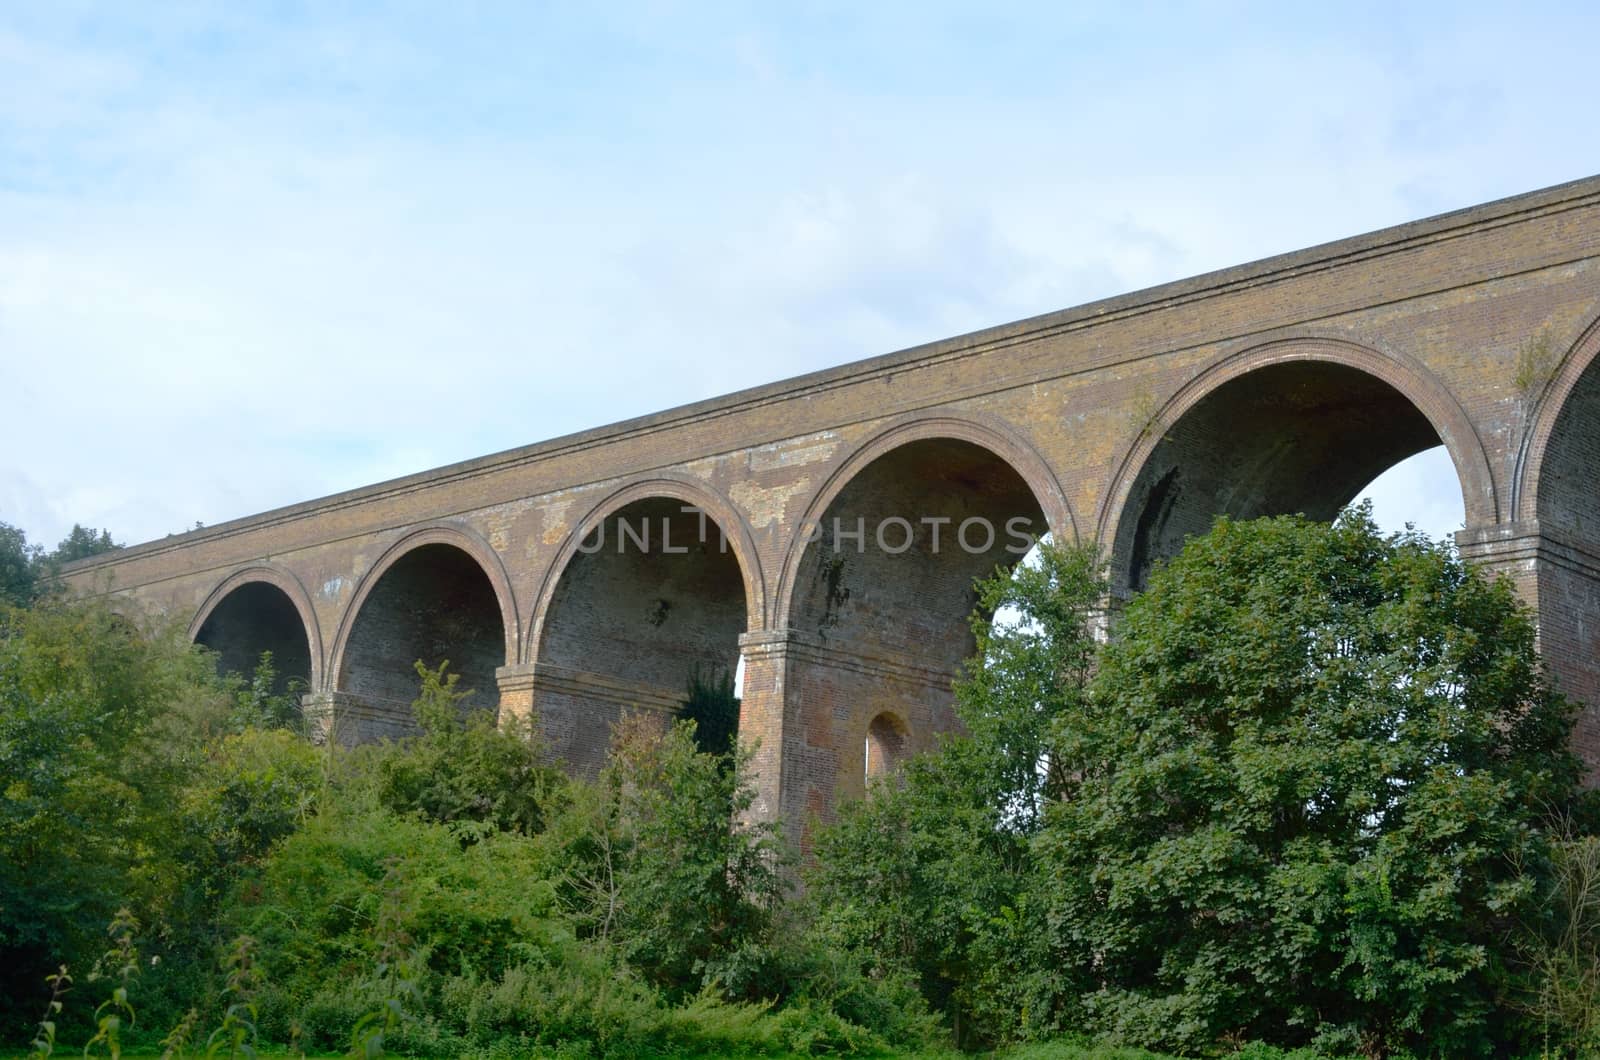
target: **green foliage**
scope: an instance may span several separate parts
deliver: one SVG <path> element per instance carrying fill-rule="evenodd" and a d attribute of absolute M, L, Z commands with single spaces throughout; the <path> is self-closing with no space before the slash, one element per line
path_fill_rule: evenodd
<path fill-rule="evenodd" d="M 264 857 L 275 843 L 296 831 L 316 812 L 324 789 L 323 754 L 298 735 L 284 730 L 247 729 L 213 744 L 181 795 L 180 813 L 189 834 L 186 859 L 199 887 L 208 898 L 216 896 L 236 874 Z"/>
<path fill-rule="evenodd" d="M 72 978 L 67 971 L 66 966 L 62 965 L 53 973 L 45 978 L 50 990 L 50 995 L 43 1018 L 38 1023 L 36 1032 L 30 1044 L 29 1060 L 47 1060 L 54 1052 L 58 1027 L 57 1020 L 63 1010 L 63 996 L 71 988 Z"/>
<path fill-rule="evenodd" d="M 84 1048 L 85 1057 L 95 1056 L 102 1045 L 113 1060 L 121 1057 L 121 1040 L 124 1018 L 131 1026 L 137 1017 L 130 1000 L 130 984 L 139 971 L 139 954 L 133 938 L 141 928 L 136 918 L 125 908 L 117 912 L 106 930 L 112 941 L 112 947 L 104 953 L 89 977 L 90 982 L 109 978 L 114 984 L 110 997 L 95 1010 L 96 1032 Z"/>
<path fill-rule="evenodd" d="M 112 539 L 108 529 L 93 530 L 75 523 L 67 537 L 60 542 L 49 557 L 50 562 L 56 566 L 99 555 L 123 547 Z"/>
<path fill-rule="evenodd" d="M 671 727 L 637 717 L 617 727 L 610 761 L 595 780 L 562 777 L 533 733 L 461 710 L 455 674 L 419 666 L 418 736 L 349 750 L 313 746 L 287 726 L 293 701 L 274 694 L 270 655 L 251 678 L 225 680 L 173 630 L 144 630 L 98 606 L 46 596 L 0 620 L 0 1033 L 47 1056 L 61 1039 L 116 1051 L 156 1043 L 175 1056 L 203 1041 L 208 1055 L 252 1055 L 280 1043 L 377 1054 L 685 1056 L 929 1053 L 946 1043 L 935 1010 L 965 1046 L 1036 1042 L 1017 1056 L 1142 1059 L 1133 1045 L 1280 1060 L 1332 1053 L 1473 1055 L 1535 1045 L 1581 1054 L 1594 1049 L 1600 961 L 1600 855 L 1584 817 L 1566 737 L 1572 714 L 1539 671 L 1528 613 L 1443 548 L 1410 536 L 1383 539 L 1359 511 L 1330 528 L 1291 518 L 1220 526 L 1159 573 L 1098 648 L 1104 587 L 1090 553 L 1051 546 L 1017 572 L 979 585 L 980 617 L 1004 611 L 1019 621 L 974 621 L 978 650 L 957 690 L 963 731 L 884 778 L 819 834 L 804 900 L 785 904 L 786 866 L 776 826 L 750 824 L 749 751 L 698 730 L 738 711 L 725 673 L 699 682 L 707 712 Z M 110 987 L 64 993 L 72 975 Z"/>
<path fill-rule="evenodd" d="M 468 694 L 454 691 L 459 675 L 447 673 L 447 661 L 434 670 L 417 663 L 422 690 L 412 707 L 423 735 L 391 746 L 379 758 L 377 772 L 377 800 L 384 809 L 399 814 L 418 814 L 424 819 L 449 826 L 463 842 L 472 842 L 496 830 L 532 835 L 543 829 L 549 806 L 565 798 L 566 778 L 545 760 L 543 747 L 532 728 L 521 724 L 499 728 L 492 713 L 477 710 L 463 719 L 457 704 Z"/>
<path fill-rule="evenodd" d="M 123 905 L 138 909 L 146 922 L 159 922 L 172 908 L 186 871 L 175 860 L 183 825 L 173 813 L 183 781 L 203 756 L 195 719 L 214 715 L 226 707 L 202 660 L 171 634 L 145 635 L 102 606 L 43 603 L 28 611 L 13 611 L 0 622 L 0 924 L 0 1010 L 15 1020 L 21 997 L 31 1010 L 39 982 L 62 962 L 79 969 L 94 960 L 102 927 Z"/>
<path fill-rule="evenodd" d="M 566 845 L 571 907 L 592 936 L 616 945 L 624 959 L 674 998 L 694 993 L 714 981 L 736 994 L 743 992 L 759 974 L 759 947 L 781 890 L 776 837 L 768 826 L 739 823 L 753 801 L 746 752 L 726 759 L 697 752 L 692 724 L 680 722 L 664 732 L 643 718 L 631 718 L 618 727 L 610 761 L 597 784 L 554 838 Z"/>
<path fill-rule="evenodd" d="M 278 675 L 272 652 L 264 651 L 259 658 L 258 664 L 248 678 L 236 673 L 226 674 L 221 680 L 233 699 L 233 709 L 227 721 L 230 731 L 237 733 L 251 728 L 264 729 L 300 729 L 300 698 L 305 690 L 299 679 L 290 680 L 286 692 L 278 692 Z"/>
<path fill-rule="evenodd" d="M 26 607 L 32 604 L 38 594 L 39 571 L 43 561 L 42 547 L 27 543 L 25 532 L 18 528 L 0 521 L 0 606 Z"/>
<path fill-rule="evenodd" d="M 75 524 L 70 534 L 52 552 L 46 552 L 41 545 L 29 545 L 23 530 L 0 521 L 0 606 L 29 607 L 48 591 L 55 588 L 61 567 L 67 563 L 121 547 L 112 540 L 107 530 L 94 531 Z"/>
<path fill-rule="evenodd" d="M 283 1041 L 298 1020 L 308 1044 L 324 1048 L 343 1048 L 358 1020 L 388 1002 L 392 972 L 413 953 L 436 975 L 496 978 L 518 962 L 541 959 L 571 935 L 555 913 L 555 898 L 540 850 L 528 838 L 496 832 L 465 849 L 445 825 L 380 813 L 346 814 L 336 810 L 320 814 L 278 845 L 259 871 L 239 881 L 224 916 L 227 932 L 257 939 L 261 986 L 257 999 L 262 1030 Z"/>
<path fill-rule="evenodd" d="M 1062 715 L 1081 710 L 1094 652 L 1093 626 L 1104 588 L 1091 552 L 1045 544 L 1034 561 L 979 584 L 980 610 L 973 623 L 979 649 L 957 691 L 957 709 L 967 732 L 946 738 L 936 752 L 911 760 L 896 779 L 874 785 L 866 799 L 842 809 L 837 825 L 820 833 L 808 897 L 820 932 L 858 958 L 874 977 L 910 974 L 933 1005 L 947 1013 L 961 1041 L 972 1043 L 1027 1036 L 1050 1012 L 1031 995 L 1053 996 L 1062 990 L 1058 969 L 1018 959 L 1038 949 L 1036 925 L 1024 914 L 1033 866 L 1031 847 L 1046 802 L 1068 782 L 1051 750 L 1052 734 Z M 1011 608 L 1022 620 L 998 625 L 983 617 Z"/>
<path fill-rule="evenodd" d="M 1532 622 L 1506 583 L 1491 583 L 1440 546 L 1412 535 L 1382 538 L 1365 511 L 1356 510 L 1331 527 L 1295 518 L 1219 524 L 1152 579 L 1148 591 L 1130 603 L 1102 660 L 1086 710 L 1062 716 L 1056 745 L 1066 785 L 1036 845 L 1053 964 L 1082 970 L 1093 982 L 1076 1000 L 1084 1027 L 1122 1041 L 1197 1050 L 1219 1040 L 1253 1038 L 1379 1053 L 1411 1048 L 1460 1055 L 1488 1053 L 1508 1039 L 1508 932 L 1538 901 L 1549 854 L 1544 809 L 1572 798 L 1578 768 L 1566 745 L 1572 712 L 1549 687 L 1534 655 Z"/>
<path fill-rule="evenodd" d="M 696 746 L 701 752 L 713 755 L 727 755 L 733 751 L 737 735 L 741 700 L 735 695 L 734 673 L 720 668 L 704 671 L 697 665 L 692 670 L 689 678 L 687 699 L 679 714 L 681 720 L 693 722 Z"/>
<path fill-rule="evenodd" d="M 1586 1025 L 1596 964 L 1579 845 L 1555 849 L 1566 890 L 1553 893 L 1547 810 L 1573 801 L 1578 768 L 1566 745 L 1572 710 L 1550 689 L 1534 653 L 1531 620 L 1506 583 L 1491 583 L 1441 547 L 1409 534 L 1385 539 L 1361 510 L 1328 527 L 1296 518 L 1227 523 L 1194 542 L 1127 607 L 1109 645 L 1097 653 L 1092 638 L 1101 588 L 1089 555 L 1050 547 L 1037 565 L 980 586 L 984 613 L 1010 606 L 1021 620 L 1002 627 L 977 620 L 979 651 L 957 696 L 965 731 L 876 786 L 819 838 L 809 897 L 815 930 L 878 976 L 908 973 L 966 1043 L 1036 1039 L 1078 1031 L 1110 1041 L 1194 1051 L 1255 1039 L 1338 1052 L 1483 1054 L 1528 1038 L 1512 1004 L 1521 998 L 1566 1028 Z M 1523 924 L 1542 924 L 1544 963 L 1531 996 L 1513 938 Z"/>
<path fill-rule="evenodd" d="M 1552 871 L 1533 920 L 1525 924 L 1520 936 L 1521 956 L 1529 971 L 1522 1003 L 1542 1043 L 1570 1050 L 1576 1056 L 1600 1055 L 1600 836 L 1580 832 L 1569 817 L 1556 820 L 1557 839 L 1552 848 Z"/>

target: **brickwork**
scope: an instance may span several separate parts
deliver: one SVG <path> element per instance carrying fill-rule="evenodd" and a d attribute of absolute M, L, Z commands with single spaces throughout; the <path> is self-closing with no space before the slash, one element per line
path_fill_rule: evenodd
<path fill-rule="evenodd" d="M 183 616 L 234 659 L 283 641 L 281 600 L 246 622 L 243 601 L 277 599 L 240 586 L 259 581 L 282 589 L 304 626 L 314 711 L 369 737 L 392 723 L 375 704 L 403 693 L 390 680 L 408 653 L 440 651 L 470 668 L 479 690 L 497 688 L 503 717 L 531 716 L 576 767 L 593 767 L 612 721 L 631 708 L 668 718 L 689 664 L 745 660 L 741 733 L 759 739 L 760 813 L 804 821 L 861 788 L 869 728 L 880 714 L 897 718 L 912 749 L 951 724 L 949 681 L 966 649 L 970 578 L 1003 557 L 931 550 L 922 518 L 1023 517 L 1065 539 L 1097 543 L 1124 589 L 1218 512 L 1329 514 L 1390 463 L 1435 443 L 1448 448 L 1465 500 L 1464 553 L 1511 575 L 1539 613 L 1543 649 L 1568 691 L 1599 704 L 1600 557 L 1600 368 L 1600 177 L 1008 325 L 159 541 L 74 565 L 68 577 L 80 592 L 118 594 L 126 604 Z M 628 507 L 662 513 L 676 501 L 697 504 L 728 534 L 730 553 L 630 562 L 581 555 L 579 545 L 598 522 Z M 832 561 L 806 528 L 837 515 L 852 522 L 899 514 L 921 533 L 904 552 Z M 1586 715 L 1576 746 L 1600 764 L 1600 725 Z"/>

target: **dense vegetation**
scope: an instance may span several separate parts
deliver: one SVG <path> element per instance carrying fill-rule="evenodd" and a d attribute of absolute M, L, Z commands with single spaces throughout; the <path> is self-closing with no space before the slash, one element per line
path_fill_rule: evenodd
<path fill-rule="evenodd" d="M 417 737 L 349 750 L 317 747 L 293 731 L 294 706 L 272 696 L 270 673 L 224 680 L 171 630 L 136 629 L 97 606 L 35 596 L 0 620 L 0 1042 L 48 1041 L 39 1017 L 75 1047 L 93 1036 L 194 1054 L 261 1042 L 292 1050 L 495 1056 L 873 1054 L 1013 1047 L 1019 1056 L 1114 1056 L 1113 1046 L 1160 1048 L 1187 1055 L 1305 1049 L 1304 1055 L 1588 1055 L 1600 1046 L 1600 847 L 1566 742 L 1572 713 L 1538 667 L 1530 618 L 1505 584 L 1487 582 L 1442 547 L 1408 535 L 1384 538 L 1358 510 L 1331 527 L 1293 518 L 1227 523 L 1193 543 L 1108 625 L 1094 558 L 1066 548 L 982 585 L 977 654 L 957 692 L 965 731 L 877 783 L 798 859 L 775 828 L 749 824 L 748 749 L 728 742 L 733 687 L 723 673 L 695 682 L 691 720 L 667 731 L 634 722 L 618 727 L 609 764 L 594 781 L 568 779 L 546 759 L 536 732 L 502 730 L 485 714 L 460 721 L 455 674 L 418 667 Z M 53 1016 L 46 977 L 64 965 L 71 980 Z"/>
<path fill-rule="evenodd" d="M 76 524 L 54 550 L 46 551 L 42 546 L 30 544 L 19 528 L 0 521 L 0 605 L 28 606 L 53 587 L 57 575 L 64 564 L 96 555 L 120 547 L 105 530 L 92 530 Z"/>

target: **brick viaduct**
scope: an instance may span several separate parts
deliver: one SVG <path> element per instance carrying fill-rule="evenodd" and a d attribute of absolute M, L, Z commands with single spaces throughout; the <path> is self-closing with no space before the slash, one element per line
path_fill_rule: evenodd
<path fill-rule="evenodd" d="M 1453 461 L 1465 504 L 1462 554 L 1510 575 L 1539 614 L 1542 648 L 1567 691 L 1589 704 L 1574 739 L 1591 765 L 1600 763 L 1600 489 L 1600 179 L 1593 178 L 960 337 L 121 550 L 70 569 L 73 585 L 190 621 L 190 634 L 239 668 L 265 649 L 308 684 L 307 708 L 359 739 L 402 729 L 416 685 L 412 661 L 450 659 L 478 700 L 505 718 L 535 716 L 554 749 L 580 770 L 595 767 L 622 712 L 674 710 L 693 666 L 745 667 L 741 733 L 760 738 L 758 811 L 802 822 L 863 785 L 863 776 L 952 724 L 950 680 L 969 649 L 970 581 L 1006 558 L 1007 526 L 1101 545 L 1123 595 L 1217 513 L 1331 516 L 1373 478 L 1406 456 L 1443 443 Z M 992 548 L 950 548 L 951 534 L 975 516 L 1001 529 Z M 634 528 L 624 551 L 593 535 L 620 518 Z M 636 548 L 639 528 L 664 528 L 672 548 Z M 861 518 L 868 529 L 864 553 L 849 536 Z M 886 524 L 887 551 L 871 539 Z"/>

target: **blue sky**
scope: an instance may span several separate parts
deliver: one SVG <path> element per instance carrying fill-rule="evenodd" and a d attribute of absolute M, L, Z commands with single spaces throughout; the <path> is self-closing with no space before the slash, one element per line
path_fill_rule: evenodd
<path fill-rule="evenodd" d="M 78 520 L 136 542 L 949 335 L 1600 172 L 1593 63 L 1600 18 L 1589 5 L 1156 5 L 618 4 L 601 5 L 72 5 L 0 7 L 0 464 L 0 517 L 49 545 Z M 1437 456 L 1396 470 L 1375 492 L 1382 518 L 1442 533 L 1460 524 L 1460 495 Z"/>

